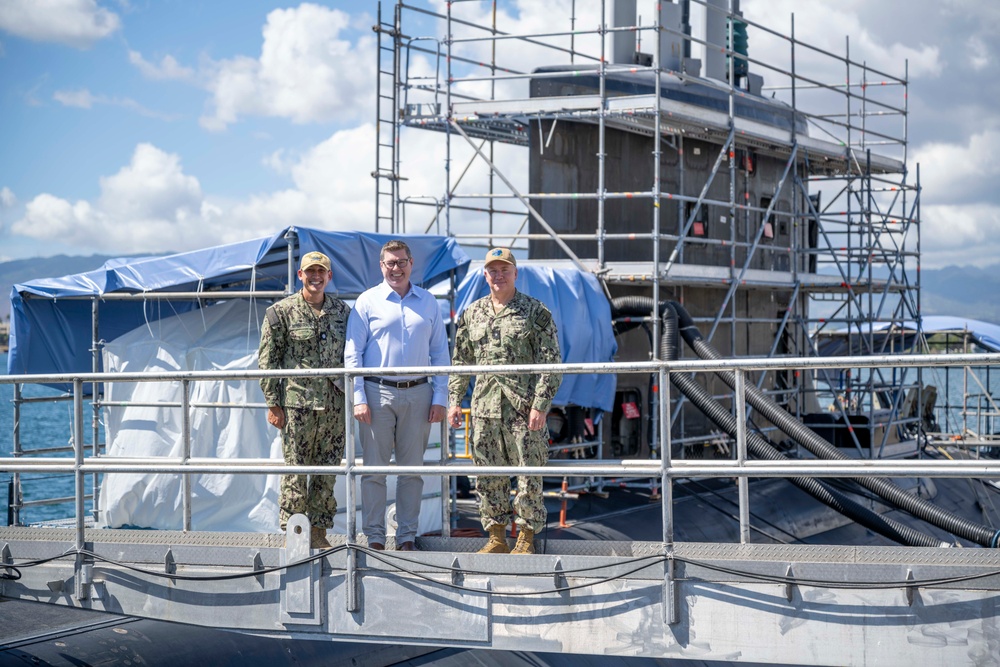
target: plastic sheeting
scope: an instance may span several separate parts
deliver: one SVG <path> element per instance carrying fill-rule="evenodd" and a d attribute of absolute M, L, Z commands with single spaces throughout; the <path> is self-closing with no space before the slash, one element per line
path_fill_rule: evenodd
<path fill-rule="evenodd" d="M 144 325 L 105 345 L 103 361 L 108 372 L 163 372 L 255 369 L 259 326 L 267 305 L 233 301 Z M 191 382 L 191 403 L 223 403 L 238 406 L 231 409 L 191 409 L 191 456 L 233 460 L 241 458 L 281 458 L 280 440 L 274 438 L 275 430 L 268 434 L 265 410 L 240 407 L 252 403 L 263 404 L 263 395 L 256 381 Z M 277 528 L 277 476 L 245 475 L 193 475 L 192 480 L 192 526 L 204 530 L 276 532 Z M 101 517 L 107 528 L 129 526 L 178 530 L 183 528 L 181 475 L 168 474 L 113 473 L 105 475 L 100 500 Z M 183 457 L 181 410 L 177 408 L 134 405 L 105 407 L 108 456 L 145 457 Z M 181 382 L 106 383 L 106 401 L 150 404 L 160 402 L 181 403 Z"/>
<path fill-rule="evenodd" d="M 267 304 L 235 300 L 143 325 L 105 345 L 103 362 L 108 372 L 169 372 L 256 369 L 261 322 Z M 257 381 L 234 380 L 190 383 L 190 403 L 233 406 L 191 409 L 191 456 L 231 461 L 243 458 L 282 458 L 280 433 L 266 423 L 263 395 Z M 154 402 L 181 403 L 181 382 L 107 383 L 106 401 L 139 404 L 104 408 L 109 455 L 141 458 L 183 456 L 181 412 L 179 408 L 149 406 Z M 194 530 L 237 532 L 278 532 L 279 476 L 251 474 L 192 474 L 192 526 Z M 102 524 L 106 527 L 134 527 L 177 530 L 183 528 L 183 496 L 181 476 L 172 474 L 113 473 L 105 475 L 100 498 Z M 421 534 L 441 529 L 440 496 L 423 501 L 418 529 Z M 334 486 L 339 508 L 346 508 L 346 484 L 341 477 Z M 440 491 L 440 477 L 425 477 L 425 494 Z M 338 513 L 334 531 L 346 534 L 346 513 Z M 441 449 L 428 449 L 428 460 L 438 460 Z M 390 476 L 388 488 L 390 503 L 394 494 L 395 478 Z"/>
<path fill-rule="evenodd" d="M 245 291 L 252 290 L 282 291 L 288 279 L 288 234 L 293 231 L 298 237 L 294 269 L 301 254 L 318 249 L 331 257 L 334 275 L 328 290 L 343 295 L 358 294 L 382 279 L 378 263 L 379 248 L 391 238 L 403 238 L 416 258 L 411 279 L 425 288 L 447 279 L 453 270 L 457 281 L 463 279 L 470 260 L 453 238 L 427 235 L 395 236 L 354 232 L 332 232 L 303 228 L 285 228 L 274 236 L 160 257 L 112 260 L 96 271 L 15 285 L 11 294 L 11 319 L 8 374 L 32 374 L 92 372 L 92 298 L 81 298 L 113 293 Z M 144 324 L 200 308 L 203 303 L 196 300 L 98 301 L 98 339 L 112 340 Z M 292 292 L 301 287 L 296 279 Z"/>
<path fill-rule="evenodd" d="M 552 313 L 556 323 L 562 359 L 567 363 L 593 363 L 613 361 L 617 350 L 617 343 L 613 334 L 610 305 L 597 278 L 591 274 L 573 269 L 560 269 L 528 264 L 519 264 L 515 286 L 518 290 L 543 302 Z M 571 404 L 611 411 L 613 407 L 616 382 L 615 374 L 567 374 L 553 402 L 557 405 Z M 459 315 L 476 300 L 490 293 L 480 262 L 475 264 L 459 287 L 456 299 L 456 311 Z"/>

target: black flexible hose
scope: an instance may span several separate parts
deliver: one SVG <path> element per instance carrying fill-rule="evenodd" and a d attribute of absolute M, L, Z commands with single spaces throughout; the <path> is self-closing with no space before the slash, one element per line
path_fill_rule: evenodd
<path fill-rule="evenodd" d="M 1000 541 L 1000 532 L 987 527 L 978 526 L 913 495 L 884 479 L 861 478 L 854 481 L 879 482 L 875 484 L 861 484 L 891 503 L 932 524 L 985 546 L 996 547 Z M 807 446 L 819 458 L 847 458 L 833 447 L 778 406 L 753 385 L 748 385 L 748 394 L 754 394 L 753 401 L 748 395 L 748 402 L 789 436 L 797 440 L 792 433 L 802 435 L 803 430 L 814 436 L 808 441 L 814 445 L 817 438 L 825 446 L 814 450 Z M 706 358 L 719 359 L 720 355 L 706 343 L 687 312 L 680 304 L 665 301 L 660 303 L 661 316 L 670 311 L 676 318 L 677 326 L 664 327 L 663 352 L 677 349 L 676 337 L 678 332 L 699 356 L 715 354 Z M 653 304 L 651 297 L 637 296 L 624 296 L 612 300 L 612 309 L 615 317 L 644 315 L 651 312 Z M 781 414 L 775 420 L 769 416 L 774 410 L 762 410 L 758 404 L 761 396 Z M 732 373 L 719 373 L 731 388 L 736 384 Z M 834 456 L 824 456 L 823 452 L 834 451 Z M 896 492 L 885 489 L 886 485 Z"/>
<path fill-rule="evenodd" d="M 851 479 L 896 506 L 942 529 L 986 547 L 995 548 L 1000 546 L 1000 531 L 965 519 L 903 489 L 885 478 L 860 477 Z M 753 384 L 746 384 L 746 400 L 763 416 L 787 435 L 819 458 L 845 460 L 849 458 L 820 436 L 796 419 Z M 718 360 L 722 358 L 718 351 L 703 339 L 689 314 L 679 304 L 673 303 L 678 319 L 679 333 L 700 358 L 710 360 Z M 735 375 L 731 372 L 721 371 L 716 373 L 728 386 L 735 389 Z M 652 307 L 652 299 L 647 302 Z"/>
<path fill-rule="evenodd" d="M 872 530 L 894 541 L 911 546 L 942 547 L 941 541 L 872 511 L 813 478 L 793 477 L 789 481 L 838 512 L 854 520 Z M 716 400 L 689 375 L 681 373 L 671 373 L 671 382 L 698 408 L 717 425 L 735 438 L 737 431 L 737 421 L 728 409 Z M 660 351 L 663 360 L 674 360 L 678 358 L 677 341 L 677 316 L 671 303 L 667 303 L 663 310 L 663 330 Z M 747 432 L 747 443 L 750 453 L 759 459 L 774 460 L 783 460 L 787 458 L 757 433 Z"/>

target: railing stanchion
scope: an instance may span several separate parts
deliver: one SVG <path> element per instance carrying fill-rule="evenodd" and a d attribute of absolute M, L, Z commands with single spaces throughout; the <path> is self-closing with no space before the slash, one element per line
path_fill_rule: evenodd
<path fill-rule="evenodd" d="M 449 538 L 451 535 L 451 492 L 455 485 L 455 477 L 448 475 L 441 477 L 440 483 L 441 493 L 441 508 L 442 530 L 441 534 L 443 538 Z M 440 443 L 441 441 L 440 459 L 441 465 L 447 465 L 450 453 L 449 448 L 447 417 L 439 423 L 440 429 Z"/>
<path fill-rule="evenodd" d="M 76 541 L 76 547 L 78 551 L 83 549 L 85 540 L 84 476 L 82 469 L 84 458 L 83 433 L 83 403 L 82 392 L 83 382 L 77 377 L 73 382 L 73 446 L 74 454 Z"/>
<path fill-rule="evenodd" d="M 181 435 L 182 441 L 182 457 L 185 465 L 191 457 L 191 428 L 190 405 L 190 385 L 189 380 L 183 378 L 181 382 L 182 392 L 181 405 L 182 415 L 181 425 L 182 431 Z M 188 472 L 182 475 L 182 493 L 183 531 L 189 533 L 192 529 L 192 517 L 191 476 Z"/>
<path fill-rule="evenodd" d="M 344 375 L 345 455 L 345 471 L 346 537 L 348 545 L 347 562 L 346 610 L 351 613 L 359 611 L 359 583 L 357 573 L 357 551 L 354 547 L 357 541 L 356 522 L 355 476 L 354 471 L 356 454 L 355 449 L 353 403 L 354 378 L 350 371 L 345 370 Z"/>
<path fill-rule="evenodd" d="M 665 549 L 672 549 L 674 538 L 673 530 L 672 481 L 670 475 L 672 442 L 670 424 L 670 407 L 671 393 L 669 381 L 669 375 L 665 367 L 661 366 L 658 379 L 660 390 L 659 395 L 660 399 L 658 409 L 661 423 L 664 427 L 660 429 L 659 442 L 661 458 L 662 515 L 663 531 L 663 540 Z"/>
<path fill-rule="evenodd" d="M 89 566 L 82 552 L 85 548 L 85 475 L 83 471 L 84 455 L 83 394 L 83 381 L 79 378 L 73 378 L 73 432 L 75 503 L 75 554 L 74 575 L 76 598 L 81 599 L 88 597 L 88 587 L 86 583 L 89 578 L 86 573 Z"/>
<path fill-rule="evenodd" d="M 745 378 L 743 369 L 735 369 L 735 396 L 737 431 L 737 463 L 741 468 L 746 464 L 747 456 L 747 448 Z M 746 544 L 750 542 L 749 498 L 748 479 L 745 475 L 741 475 L 738 479 L 740 529 L 740 542 Z"/>
<path fill-rule="evenodd" d="M 12 444 L 12 455 L 15 459 L 23 456 L 23 450 L 20 436 L 21 428 L 22 384 L 17 382 L 13 386 L 13 421 Z M 15 471 L 12 476 L 13 499 L 10 508 L 10 525 L 21 525 L 20 511 L 23 499 L 22 494 L 20 473 Z"/>
<path fill-rule="evenodd" d="M 673 508 L 672 504 L 673 492 L 673 480 L 670 474 L 672 445 L 670 412 L 671 390 L 668 372 L 665 365 L 661 365 L 658 372 L 658 381 L 660 389 L 658 409 L 661 427 L 659 437 L 661 460 L 661 489 L 662 517 L 664 552 L 667 557 L 665 577 L 664 602 L 664 621 L 670 625 L 678 623 L 678 604 L 673 555 L 674 533 Z"/>
<path fill-rule="evenodd" d="M 94 381 L 91 385 L 91 405 L 92 457 L 100 456 L 100 408 L 101 385 Z M 101 359 L 100 350 L 101 342 L 99 332 L 99 300 L 95 297 L 92 301 L 91 307 L 92 327 L 92 372 L 97 373 L 101 368 Z M 92 479 L 92 496 L 91 513 L 96 522 L 99 518 L 100 488 L 98 474 L 93 474 Z"/>

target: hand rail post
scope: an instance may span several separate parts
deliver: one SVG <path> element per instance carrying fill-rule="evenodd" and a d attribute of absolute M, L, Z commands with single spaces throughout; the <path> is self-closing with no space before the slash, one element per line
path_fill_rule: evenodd
<path fill-rule="evenodd" d="M 75 587 L 75 596 L 79 601 L 89 597 L 89 585 L 93 566 L 83 554 L 86 545 L 85 538 L 85 474 L 83 470 L 84 457 L 83 390 L 83 381 L 78 377 L 73 380 L 73 446 L 74 454 L 75 518 L 76 522 L 74 575 Z"/>
<path fill-rule="evenodd" d="M 182 458 L 185 464 L 189 461 L 191 454 L 191 430 L 190 407 L 190 383 L 188 379 L 181 379 L 182 394 L 181 401 L 182 418 L 181 422 Z M 183 531 L 189 533 L 192 529 L 192 492 L 191 477 L 190 473 L 183 473 L 182 478 L 182 491 Z"/>
<path fill-rule="evenodd" d="M 348 545 L 346 583 L 346 610 L 351 613 L 358 611 L 360 606 L 358 589 L 360 584 L 357 572 L 357 550 L 355 546 L 357 537 L 356 519 L 355 476 L 354 471 L 356 454 L 355 450 L 353 404 L 354 377 L 350 370 L 344 369 L 345 458 L 345 500 L 347 516 L 346 521 L 346 537 Z"/>
<path fill-rule="evenodd" d="M 745 376 L 742 369 L 736 369 L 735 374 L 735 385 L 734 389 L 735 397 L 737 428 L 737 464 L 742 467 L 746 464 L 747 456 L 747 446 Z M 742 544 L 750 543 L 749 499 L 748 478 L 742 474 L 738 479 L 739 510 L 740 526 L 740 540 Z"/>

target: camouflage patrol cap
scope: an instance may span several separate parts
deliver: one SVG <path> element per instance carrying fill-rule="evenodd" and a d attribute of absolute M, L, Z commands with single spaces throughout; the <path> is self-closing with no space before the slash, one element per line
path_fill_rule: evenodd
<path fill-rule="evenodd" d="M 485 258 L 486 266 L 495 261 L 508 263 L 516 267 L 516 260 L 509 248 L 495 248 L 488 251 Z"/>
<path fill-rule="evenodd" d="M 313 251 L 302 256 L 300 266 L 300 270 L 305 271 L 309 266 L 320 265 L 328 271 L 331 271 L 331 263 L 329 258 L 324 253 Z"/>

